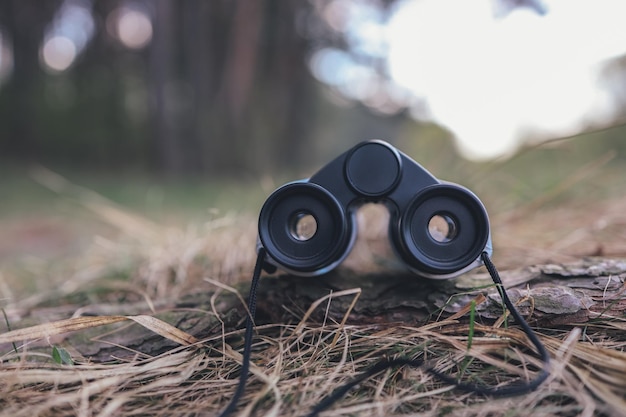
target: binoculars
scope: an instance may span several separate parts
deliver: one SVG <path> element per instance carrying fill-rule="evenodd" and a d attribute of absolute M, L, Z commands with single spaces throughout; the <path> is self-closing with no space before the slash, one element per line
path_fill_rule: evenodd
<path fill-rule="evenodd" d="M 263 247 L 267 254 L 266 262 L 293 274 L 305 276 L 315 276 L 329 272 L 341 263 L 350 252 L 357 235 L 356 212 L 360 205 L 369 202 L 382 202 L 390 211 L 389 236 L 392 246 L 399 259 L 411 270 L 421 276 L 436 279 L 445 279 L 457 276 L 482 264 L 481 255 L 484 251 L 491 257 L 492 249 L 488 216 L 483 204 L 471 191 L 459 185 L 439 180 L 412 159 L 386 142 L 374 140 L 360 143 L 336 158 L 308 179 L 285 184 L 273 192 L 264 203 L 260 213 L 258 227 L 258 249 Z"/>

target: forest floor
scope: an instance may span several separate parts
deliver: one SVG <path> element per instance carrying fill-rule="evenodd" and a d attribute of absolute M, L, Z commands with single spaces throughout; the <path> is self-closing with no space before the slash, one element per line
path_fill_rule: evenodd
<path fill-rule="evenodd" d="M 276 184 L 214 187 L 200 183 L 176 196 L 176 189 L 140 183 L 122 198 L 95 186 L 80 187 L 49 171 L 35 169 L 26 180 L 4 181 L 0 187 L 8 202 L 0 208 L 0 304 L 5 318 L 0 321 L 0 416 L 65 415 L 215 415 L 227 402 L 237 382 L 242 316 L 225 309 L 228 295 L 245 296 L 255 258 L 257 209 Z M 237 415 L 302 415 L 336 387 L 354 377 L 378 355 L 408 354 L 433 360 L 439 369 L 457 370 L 484 384 L 502 384 L 512 374 L 532 372 L 538 365 L 530 347 L 514 326 L 494 328 L 499 320 L 474 323 L 465 316 L 451 320 L 436 314 L 421 322 L 381 324 L 350 320 L 350 302 L 346 305 L 344 321 L 323 315 L 315 319 L 304 310 L 285 312 L 292 321 L 266 323 L 258 330 L 251 381 Z M 494 245 L 494 261 L 505 277 L 522 267 L 551 264 L 566 265 L 591 257 L 626 259 L 626 171 L 624 163 L 607 162 L 615 157 L 603 154 L 584 163 L 546 166 L 550 173 L 519 169 L 489 171 L 465 184 L 463 171 L 454 173 L 452 180 L 470 186 L 489 208 Z M 554 360 L 553 374 L 541 389 L 520 398 L 491 399 L 457 391 L 422 371 L 402 368 L 373 377 L 322 415 L 399 415 L 528 416 L 621 415 L 626 406 L 626 388 L 623 378 L 626 367 L 626 318 L 622 313 L 582 323 L 572 322 L 549 328 L 534 325 Z M 367 206 L 359 214 L 359 241 L 343 267 L 361 274 L 386 273 L 391 255 L 386 238 L 386 217 L 380 206 Z M 117 335 L 130 331 L 153 333 L 174 344 L 163 351 L 144 351 L 138 346 L 119 346 Z M 200 339 L 167 315 L 192 312 L 210 316 L 212 328 L 204 328 Z M 76 348 L 94 342 L 113 345 L 130 354 L 105 358 Z M 617 274 L 621 284 L 612 294 L 623 298 L 624 275 Z M 18 337 L 5 338 L 10 329 L 27 329 Z M 205 200 L 186 200 L 211 188 Z M 477 332 L 470 356 L 468 334 Z M 326 297 L 318 308 L 330 309 L 331 298 Z M 209 295 L 202 303 L 193 301 L 201 292 Z M 344 297 L 354 301 L 356 291 L 346 290 Z M 593 367 L 606 375 L 598 380 Z"/>

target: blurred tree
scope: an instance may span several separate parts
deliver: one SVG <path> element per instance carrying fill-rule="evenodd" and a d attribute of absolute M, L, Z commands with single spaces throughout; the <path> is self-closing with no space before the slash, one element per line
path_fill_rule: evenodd
<path fill-rule="evenodd" d="M 0 27 L 4 28 L 6 33 L 12 42 L 13 60 L 13 67 L 11 80 L 2 92 L 2 98 L 6 98 L 0 107 L 3 127 L 2 153 L 17 154 L 28 154 L 35 157 L 39 155 L 41 150 L 38 146 L 39 127 L 36 122 L 32 100 L 36 97 L 41 98 L 43 72 L 39 64 L 39 48 L 44 35 L 45 28 L 52 18 L 61 1 L 57 0 L 42 3 L 36 0 L 5 0 L 0 3 Z"/>
<path fill-rule="evenodd" d="M 315 81 L 308 72 L 307 62 L 310 40 L 296 33 L 297 16 L 310 10 L 308 2 L 255 1 L 243 0 L 232 1 L 158 0 L 154 2 L 124 1 L 80 3 L 89 7 L 95 24 L 93 36 L 74 64 L 68 70 L 45 74 L 40 61 L 42 43 L 66 1 L 45 2 L 45 7 L 35 0 L 0 0 L 0 25 L 12 43 L 14 67 L 11 77 L 0 91 L 0 111 L 7 122 L 0 127 L 0 152 L 3 158 L 104 166 L 146 165 L 169 173 L 209 172 L 214 173 L 261 172 L 271 165 L 297 166 L 306 154 L 307 136 L 314 121 Z M 145 50 L 131 51 L 122 47 L 110 30 L 112 16 L 123 8 L 138 7 L 152 18 L 153 40 Z M 149 117 L 143 119 L 139 106 L 147 107 Z"/>
<path fill-rule="evenodd" d="M 362 139 L 377 137 L 392 140 L 405 119 L 406 107 L 416 107 L 415 98 L 393 84 L 387 72 L 386 59 L 387 48 L 382 31 L 398 0 L 312 0 L 308 1 L 254 0 L 113 0 L 109 1 L 79 0 L 0 0 L 0 33 L 10 44 L 13 57 L 13 71 L 0 87 L 0 161 L 35 161 L 47 164 L 84 167 L 149 169 L 165 173 L 258 174 L 283 169 L 302 169 L 320 150 L 320 143 L 339 142 L 332 153 Z M 55 33 L 72 39 L 75 56 L 67 68 L 44 68 L 45 44 Z M 527 7 L 545 13 L 541 1 L 500 0 L 494 3 L 507 13 L 515 7 Z M 147 22 L 149 35 L 143 43 L 136 39 L 143 17 Z M 123 40 L 129 30 L 133 41 Z"/>
<path fill-rule="evenodd" d="M 275 1 L 219 1 L 209 2 L 160 0 L 155 3 L 155 32 L 150 53 L 150 93 L 154 132 L 158 144 L 159 162 L 169 171 L 262 172 L 266 166 L 274 164 L 297 166 L 301 161 L 310 128 L 314 121 L 310 112 L 314 89 L 314 80 L 308 73 L 306 62 L 309 41 L 296 33 L 296 14 L 307 7 L 306 3 Z"/>

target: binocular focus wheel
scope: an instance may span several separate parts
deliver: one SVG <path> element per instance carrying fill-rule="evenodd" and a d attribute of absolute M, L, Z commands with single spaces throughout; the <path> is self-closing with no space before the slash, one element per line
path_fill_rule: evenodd
<path fill-rule="evenodd" d="M 290 183 L 276 190 L 266 201 L 261 211 L 259 219 L 259 238 L 273 260 L 290 272 L 317 274 L 330 269 L 344 257 L 351 238 L 351 227 L 340 204 L 330 193 L 320 186 L 313 183 Z"/>
<path fill-rule="evenodd" d="M 388 144 L 380 142 L 365 142 L 353 148 L 346 160 L 345 167 L 345 174 L 347 182 L 354 191 L 360 195 L 368 197 L 381 197 L 392 191 L 397 185 L 401 177 L 402 168 L 401 159 L 397 151 Z"/>
<path fill-rule="evenodd" d="M 441 184 L 428 187 L 415 196 L 401 216 L 396 237 L 399 252 L 404 261 L 418 271 L 439 275 L 453 273 L 467 267 L 477 259 L 486 246 L 489 236 L 488 216 L 480 200 L 464 188 L 448 184 Z"/>

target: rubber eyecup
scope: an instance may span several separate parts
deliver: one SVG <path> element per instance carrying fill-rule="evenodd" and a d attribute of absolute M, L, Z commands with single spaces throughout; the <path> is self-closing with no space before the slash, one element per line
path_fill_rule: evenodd
<path fill-rule="evenodd" d="M 453 184 L 439 184 L 425 188 L 414 197 L 401 215 L 397 230 L 391 232 L 397 251 L 406 263 L 416 270 L 434 275 L 442 275 L 454 273 L 461 270 L 477 260 L 489 240 L 489 223 L 486 211 L 479 199 L 467 189 Z"/>
<path fill-rule="evenodd" d="M 261 210 L 259 221 L 259 237 L 271 258 L 285 270 L 301 274 L 319 275 L 331 269 L 345 257 L 351 237 L 351 226 L 341 205 L 330 193 L 317 184 L 304 182 L 286 184 L 274 192 L 266 201 Z"/>

